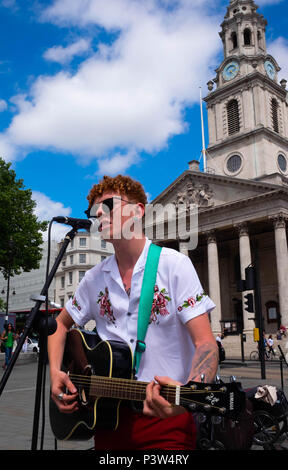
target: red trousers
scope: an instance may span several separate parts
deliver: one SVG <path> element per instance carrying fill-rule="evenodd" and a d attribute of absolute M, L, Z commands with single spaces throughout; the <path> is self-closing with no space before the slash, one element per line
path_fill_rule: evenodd
<path fill-rule="evenodd" d="M 193 450 L 196 446 L 196 426 L 194 422 L 192 414 L 187 412 L 174 417 L 163 419 L 145 416 L 141 413 L 134 412 L 130 407 L 120 407 L 120 416 L 118 428 L 114 431 L 101 429 L 96 431 L 95 438 L 95 450 L 138 450 L 153 449 L 176 450 Z"/>

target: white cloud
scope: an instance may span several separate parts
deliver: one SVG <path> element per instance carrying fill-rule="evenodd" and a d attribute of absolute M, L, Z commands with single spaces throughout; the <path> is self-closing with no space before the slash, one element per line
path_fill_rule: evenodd
<path fill-rule="evenodd" d="M 71 213 L 71 207 L 66 207 L 60 202 L 52 201 L 49 197 L 42 193 L 38 191 L 32 191 L 32 198 L 37 204 L 34 210 L 35 214 L 40 221 L 51 221 L 53 217 L 58 216 L 69 216 Z M 61 241 L 64 237 L 68 230 L 67 226 L 61 225 L 63 224 L 53 223 L 51 230 L 51 236 L 52 240 Z M 46 240 L 48 239 L 48 228 L 47 231 L 43 233 L 43 239 Z"/>
<path fill-rule="evenodd" d="M 45 51 L 43 56 L 46 60 L 51 61 L 57 62 L 61 64 L 67 64 L 72 60 L 74 56 L 80 56 L 85 53 L 89 50 L 91 41 L 86 39 L 80 39 L 74 42 L 67 47 L 59 46 L 55 46 Z"/>
<path fill-rule="evenodd" d="M 117 153 L 110 158 L 99 159 L 98 163 L 99 167 L 97 174 L 101 175 L 105 174 L 107 175 L 114 176 L 120 173 L 124 173 L 130 166 L 139 162 L 139 156 L 135 152 L 131 151 L 126 154 Z"/>
<path fill-rule="evenodd" d="M 147 192 L 145 192 L 147 199 L 148 203 L 151 203 L 152 199 L 152 197 L 151 193 Z"/>
<path fill-rule="evenodd" d="M 9 135 L 5 134 L 0 134 L 0 157 L 7 161 L 11 161 L 16 159 L 17 158 L 16 149 L 14 144 L 9 137 Z"/>
<path fill-rule="evenodd" d="M 0 100 L 0 112 L 5 111 L 8 107 L 7 102 L 5 100 L 1 99 Z"/>
<path fill-rule="evenodd" d="M 214 76 L 215 58 L 222 46 L 218 34 L 221 18 L 211 16 L 208 1 L 189 2 L 185 0 L 166 2 L 173 10 L 161 7 L 157 0 L 108 0 L 104 2 L 97 0 L 74 0 L 58 0 L 45 10 L 43 18 L 61 25 L 67 24 L 81 26 L 85 32 L 89 25 L 97 25 L 118 33 L 117 39 L 110 45 L 100 44 L 96 53 L 83 61 L 75 73 L 62 72 L 52 76 L 40 76 L 35 81 L 28 96 L 13 97 L 18 110 L 6 132 L 0 136 L 0 150 L 1 140 L 10 145 L 10 155 L 18 159 L 20 154 L 38 149 L 49 149 L 71 153 L 83 160 L 99 159 L 99 172 L 109 160 L 110 167 L 126 167 L 134 161 L 131 157 L 131 148 L 135 155 L 141 151 L 155 152 L 167 145 L 169 138 L 185 131 L 186 127 L 183 116 L 184 107 L 199 102 L 199 85 L 205 85 L 209 78 Z M 119 154 L 111 158 L 116 147 Z M 68 48 L 62 49 L 63 57 Z M 60 56 L 60 49 L 54 48 Z"/>
<path fill-rule="evenodd" d="M 1 2 L 1 6 L 12 9 L 13 10 L 17 9 L 17 5 L 16 0 L 2 0 Z"/>
<path fill-rule="evenodd" d="M 272 55 L 274 57 L 281 68 L 281 70 L 278 74 L 279 82 L 284 77 L 287 81 L 288 79 L 288 40 L 282 37 L 277 38 L 274 42 L 272 42 L 267 45 L 267 49 L 268 53 Z"/>

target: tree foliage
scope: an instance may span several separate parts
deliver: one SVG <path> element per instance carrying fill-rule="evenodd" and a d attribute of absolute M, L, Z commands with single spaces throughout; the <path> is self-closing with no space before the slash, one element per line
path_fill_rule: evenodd
<path fill-rule="evenodd" d="M 47 227 L 47 222 L 39 222 L 33 211 L 37 203 L 32 200 L 32 193 L 30 189 L 25 189 L 22 179 L 17 180 L 15 171 L 11 169 L 11 163 L 7 163 L 0 157 L 0 261 L 0 269 L 7 280 L 10 270 L 10 276 L 21 273 L 22 270 L 26 272 L 38 268 L 42 255 L 42 251 L 41 246 L 43 242 L 42 233 Z"/>
<path fill-rule="evenodd" d="M 3 313 L 6 309 L 6 304 L 3 299 L 0 298 L 0 312 L 3 311 Z"/>

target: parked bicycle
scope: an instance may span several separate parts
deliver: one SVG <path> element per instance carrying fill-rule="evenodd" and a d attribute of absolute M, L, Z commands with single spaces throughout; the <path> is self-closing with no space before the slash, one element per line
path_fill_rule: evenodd
<path fill-rule="evenodd" d="M 270 361 L 274 360 L 278 358 L 278 354 L 276 350 L 274 349 L 265 349 L 264 354 L 265 361 L 266 360 L 270 360 Z M 257 350 L 250 352 L 250 360 L 257 361 L 259 360 L 259 351 Z"/>

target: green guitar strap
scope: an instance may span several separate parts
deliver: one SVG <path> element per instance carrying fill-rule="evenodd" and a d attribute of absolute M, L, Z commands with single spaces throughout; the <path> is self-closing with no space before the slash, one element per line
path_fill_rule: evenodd
<path fill-rule="evenodd" d="M 134 373 L 135 375 L 138 371 L 142 353 L 146 350 L 146 345 L 144 341 L 146 334 L 149 322 L 154 294 L 154 288 L 156 281 L 159 259 L 162 248 L 152 243 L 149 248 L 145 267 L 140 297 L 138 314 L 137 333 L 137 340 L 134 355 L 134 362 L 133 367 Z"/>

